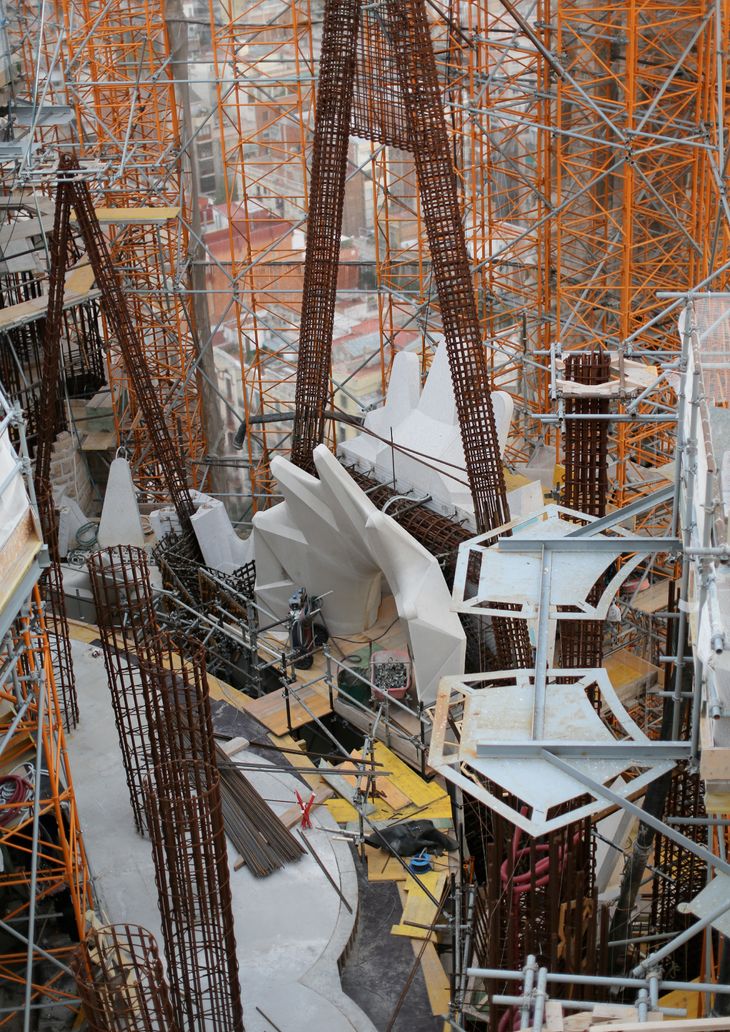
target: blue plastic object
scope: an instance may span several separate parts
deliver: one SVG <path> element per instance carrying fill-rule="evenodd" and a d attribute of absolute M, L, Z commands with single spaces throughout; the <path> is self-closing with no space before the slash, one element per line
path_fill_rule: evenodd
<path fill-rule="evenodd" d="M 409 864 L 409 869 L 414 873 L 419 874 L 426 873 L 432 869 L 431 858 L 429 854 L 424 850 L 418 855 L 412 858 Z"/>

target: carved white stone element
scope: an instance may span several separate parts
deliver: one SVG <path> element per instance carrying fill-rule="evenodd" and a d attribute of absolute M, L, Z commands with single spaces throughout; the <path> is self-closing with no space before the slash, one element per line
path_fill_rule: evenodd
<path fill-rule="evenodd" d="M 321 596 L 322 615 L 331 634 L 345 636 L 364 631 L 376 621 L 384 579 L 395 599 L 397 611 L 404 624 L 413 657 L 417 694 L 426 705 L 434 701 L 440 677 L 464 671 L 465 637 L 458 618 L 450 609 L 451 599 L 446 583 L 435 558 L 389 516 L 377 509 L 325 446 L 319 446 L 313 454 L 319 480 L 277 456 L 271 466 L 285 501 L 253 517 L 258 601 L 280 620 L 287 616 L 289 596 L 295 587 L 304 586 L 311 595 Z"/>
<path fill-rule="evenodd" d="M 198 498 L 196 510 L 190 519 L 206 566 L 224 573 L 231 573 L 239 569 L 253 558 L 253 538 L 242 539 L 236 534 L 223 503 L 218 499 L 206 495 Z"/>

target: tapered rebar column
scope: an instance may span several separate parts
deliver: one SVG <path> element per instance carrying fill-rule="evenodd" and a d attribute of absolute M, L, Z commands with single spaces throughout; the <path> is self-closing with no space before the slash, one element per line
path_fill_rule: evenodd
<path fill-rule="evenodd" d="M 154 935 L 138 925 L 110 925 L 92 931 L 78 949 L 72 961 L 72 967 L 90 1032 L 181 1032 L 174 1014 L 168 988 Z"/>
<path fill-rule="evenodd" d="M 147 830 L 143 799 L 143 780 L 151 765 L 147 713 L 140 661 L 149 645 L 157 641 L 159 633 L 155 617 L 147 556 L 143 549 L 122 545 L 105 549 L 91 555 L 87 560 L 115 720 L 135 824 L 141 835 Z"/>
<path fill-rule="evenodd" d="M 156 884 L 175 1012 L 180 1026 L 189 1032 L 240 1032 L 244 1029 L 233 920 L 227 849 L 222 816 L 219 775 L 214 767 L 188 760 L 162 764 L 154 769 L 145 786 L 145 803 L 153 850 Z"/>

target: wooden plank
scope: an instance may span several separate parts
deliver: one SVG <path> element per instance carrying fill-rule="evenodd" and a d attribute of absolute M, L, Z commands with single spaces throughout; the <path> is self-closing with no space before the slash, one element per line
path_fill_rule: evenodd
<path fill-rule="evenodd" d="M 666 612 L 668 604 L 669 579 L 663 579 L 656 582 L 648 588 L 637 593 L 632 604 L 632 608 L 640 612 L 647 614 L 653 614 L 657 612 Z"/>
<path fill-rule="evenodd" d="M 293 766 L 309 768 L 312 773 L 300 772 L 300 775 L 312 789 L 317 790 L 325 784 L 312 760 L 307 756 L 299 742 L 288 734 L 277 736 L 269 733 L 268 737 L 272 744 L 283 750 L 298 750 L 302 753 L 300 757 L 290 753 L 286 755 Z"/>
<path fill-rule="evenodd" d="M 47 311 L 47 296 L 43 295 L 0 309 L 0 329 L 7 330 L 27 324 L 45 316 Z M 73 268 L 65 275 L 63 305 L 64 309 L 77 305 L 83 301 L 99 295 L 99 290 L 92 290 L 93 284 L 93 273 L 89 281 L 90 266 L 84 261 L 82 265 Z"/>
<path fill-rule="evenodd" d="M 434 1016 L 442 1016 L 449 1013 L 450 997 L 450 985 L 449 980 L 433 943 L 429 942 L 426 946 L 421 956 L 421 966 L 423 973 L 430 1005 Z M 420 952 L 421 944 L 413 942 L 414 954 Z"/>
<path fill-rule="evenodd" d="M 159 207 L 145 206 L 138 206 L 134 207 L 96 207 L 95 212 L 100 224 L 113 224 L 118 225 L 131 224 L 161 225 L 177 217 L 180 212 L 179 206 L 163 206 Z"/>
<path fill-rule="evenodd" d="M 391 934 L 421 941 L 428 938 L 431 943 L 435 941 L 436 937 L 434 933 L 429 933 L 427 929 L 422 929 L 401 923 L 391 926 Z"/>
<path fill-rule="evenodd" d="M 289 731 L 283 688 L 256 699 L 250 699 L 244 708 L 276 735 L 283 735 Z M 302 700 L 315 717 L 320 717 L 330 714 L 332 710 L 327 689 L 315 685 L 308 687 L 295 687 Z M 290 694 L 291 727 L 295 729 L 311 722 L 313 718 L 307 710 Z"/>
<path fill-rule="evenodd" d="M 671 1024 L 664 1026 L 672 1032 L 730 1032 L 730 1017 L 693 1019 L 689 1018 L 671 1019 Z M 597 1032 L 645 1032 L 660 1023 L 658 1017 L 652 1016 L 653 1020 L 649 1022 L 618 1022 L 603 1024 L 596 1026 Z"/>
<path fill-rule="evenodd" d="M 424 894 L 417 894 L 409 891 L 401 920 L 402 924 L 415 926 L 416 930 L 420 926 L 429 927 L 434 920 L 438 907 Z"/>
<path fill-rule="evenodd" d="M 545 1002 L 545 1017 L 544 1026 L 545 1032 L 564 1032 L 564 1026 L 562 1006 L 557 1001 L 549 1000 Z"/>

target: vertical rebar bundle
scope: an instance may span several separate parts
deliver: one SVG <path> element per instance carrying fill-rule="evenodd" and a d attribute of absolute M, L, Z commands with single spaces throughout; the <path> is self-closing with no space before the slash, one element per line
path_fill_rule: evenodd
<path fill-rule="evenodd" d="M 69 731 L 77 726 L 79 719 L 78 701 L 72 657 L 70 633 L 65 604 L 62 573 L 58 556 L 58 517 L 50 488 L 47 484 L 37 496 L 37 501 L 43 537 L 49 549 L 50 563 L 39 582 L 44 602 L 44 615 L 52 663 L 55 687 L 63 722 L 64 730 Z"/>
<path fill-rule="evenodd" d="M 90 1032 L 181 1032 L 173 1012 L 168 988 L 154 935 L 139 925 L 111 925 L 93 930 L 78 949 L 72 961 L 72 967 Z"/>
<path fill-rule="evenodd" d="M 214 767 L 188 760 L 162 764 L 155 768 L 145 787 L 145 804 L 151 839 L 163 933 L 178 1024 L 188 1032 L 243 1032 L 243 1019 L 233 920 L 227 849 L 223 824 L 219 775 Z"/>
<path fill-rule="evenodd" d="M 565 478 L 562 503 L 567 507 L 598 517 L 605 515 L 608 492 L 608 476 L 607 463 L 609 422 L 604 418 L 590 419 L 575 419 L 567 418 L 565 422 L 564 449 Z M 611 360 L 608 352 L 593 352 L 588 354 L 567 355 L 565 359 L 565 379 L 582 385 L 597 385 L 609 381 Z M 605 416 L 609 409 L 608 399 L 599 397 L 566 398 L 566 415 Z"/>
<path fill-rule="evenodd" d="M 147 830 L 143 799 L 143 781 L 151 764 L 147 710 L 140 666 L 140 659 L 149 643 L 156 641 L 159 634 L 155 618 L 147 557 L 143 549 L 130 546 L 112 546 L 89 556 L 88 566 L 115 720 L 135 824 L 141 835 Z"/>
<path fill-rule="evenodd" d="M 609 423 L 605 418 L 591 419 L 576 419 L 566 418 L 564 439 L 565 480 L 562 501 L 566 507 L 598 517 L 605 515 L 608 492 L 608 437 Z M 566 668 L 595 668 L 601 666 L 603 653 L 603 621 L 567 620 L 562 622 L 560 637 L 561 647 L 561 665 Z M 565 361 L 565 379 L 581 384 L 593 385 L 607 382 L 610 376 L 610 355 L 606 352 L 595 352 L 588 354 L 567 355 Z M 591 397 L 566 400 L 566 415 L 607 415 L 609 402 L 607 398 Z M 591 590 L 587 600 L 595 605 L 602 590 L 602 581 Z"/>
<path fill-rule="evenodd" d="M 355 53 L 360 13 L 360 0 L 325 4 L 310 191 L 310 199 L 296 386 L 292 461 L 313 473 L 312 449 L 324 440 L 325 410 L 329 399 L 331 356 L 347 163 L 355 65 Z"/>
<path fill-rule="evenodd" d="M 152 766 L 156 767 L 166 763 L 191 759 L 215 767 L 215 744 L 203 650 L 192 655 L 182 656 L 169 636 L 162 632 L 146 644 L 144 654 L 140 654 L 140 667 L 147 715 L 149 748 Z"/>
<path fill-rule="evenodd" d="M 605 961 L 605 943 L 599 947 L 598 934 L 600 919 L 594 881 L 594 859 L 589 820 L 576 822 L 539 839 L 526 835 L 501 816 L 482 808 L 482 853 L 485 865 L 485 887 L 474 914 L 474 940 L 475 956 L 483 966 L 496 968 L 521 965 L 529 954 L 536 954 L 546 966 L 559 966 L 576 973 L 597 973 Z M 492 1005 L 489 1010 L 489 1027 L 494 1032 L 511 1024 L 503 1025 L 504 1008 Z M 486 982 L 485 989 L 490 996 L 505 991 L 504 983 Z M 571 991 L 572 998 L 582 998 L 584 988 L 576 985 Z"/>
<path fill-rule="evenodd" d="M 369 21 L 364 32 L 378 41 L 374 74 L 366 73 L 361 59 L 356 81 L 358 35 L 361 21 L 360 0 L 326 4 L 316 114 L 296 388 L 292 461 L 312 472 L 312 450 L 324 439 L 325 411 L 329 399 L 332 338 L 353 92 L 358 81 L 354 125 L 374 139 L 407 141 L 413 154 L 441 315 L 462 442 L 478 532 L 490 531 L 509 521 L 509 508 L 491 395 L 490 375 L 480 328 L 448 134 L 424 0 L 409 0 L 404 5 L 388 0 L 377 14 L 381 23 L 374 34 Z M 494 622 L 499 660 L 506 667 L 529 667 L 533 654 L 524 622 L 503 618 Z M 400 88 L 390 122 L 384 112 L 384 81 L 397 73 Z"/>

